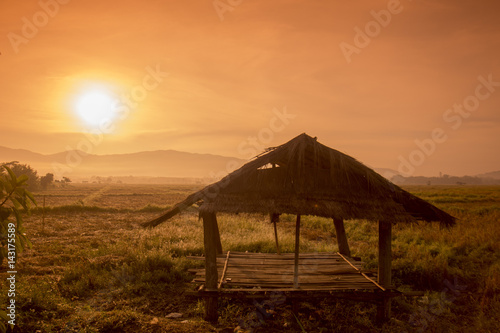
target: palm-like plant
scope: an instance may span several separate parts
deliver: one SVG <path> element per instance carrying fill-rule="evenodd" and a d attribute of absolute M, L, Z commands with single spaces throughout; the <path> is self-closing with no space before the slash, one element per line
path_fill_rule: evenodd
<path fill-rule="evenodd" d="M 23 211 L 29 213 L 32 204 L 37 205 L 33 196 L 26 188 L 29 177 L 25 175 L 17 176 L 6 163 L 0 166 L 0 266 L 3 266 L 4 259 L 7 259 L 7 271 L 11 270 L 15 270 L 15 265 L 17 258 L 17 254 L 21 252 L 26 248 L 31 248 L 32 245 L 25 233 L 22 218 Z M 4 310 L 0 310 L 0 332 L 6 332 L 7 313 Z"/>

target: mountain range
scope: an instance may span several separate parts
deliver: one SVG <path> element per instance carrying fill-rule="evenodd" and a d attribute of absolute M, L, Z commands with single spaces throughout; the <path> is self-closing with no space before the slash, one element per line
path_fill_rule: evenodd
<path fill-rule="evenodd" d="M 40 174 L 53 173 L 57 180 L 66 177 L 73 179 L 89 179 L 93 176 L 106 177 L 111 176 L 119 178 L 127 177 L 172 178 L 193 178 L 211 180 L 222 176 L 244 164 L 247 160 L 217 155 L 192 153 L 173 150 L 146 151 L 133 153 L 100 155 L 86 153 L 82 151 L 74 150 L 53 154 L 42 154 L 23 149 L 14 149 L 0 146 L 0 163 L 6 162 L 17 161 L 22 164 L 28 164 Z M 396 183 L 417 184 L 425 184 L 431 182 L 436 185 L 446 180 L 433 177 L 402 177 L 397 171 L 386 168 L 372 168 L 378 173 Z M 500 181 L 500 170 L 477 175 L 473 177 L 489 180 Z M 452 176 L 449 181 L 454 184 L 463 180 Z M 471 183 L 469 178 L 464 183 Z"/>
<path fill-rule="evenodd" d="M 490 178 L 500 180 L 500 171 L 492 171 L 494 172 L 490 172 L 477 175 L 477 177 L 482 178 Z"/>
<path fill-rule="evenodd" d="M 145 151 L 136 153 L 103 155 L 89 154 L 82 151 L 74 150 L 53 154 L 46 155 L 22 149 L 13 149 L 0 146 L 0 163 L 13 161 L 17 161 L 22 164 L 28 164 L 40 174 L 53 173 L 57 179 L 62 177 L 77 178 L 88 178 L 92 176 L 114 176 L 121 177 L 125 176 L 144 177 L 205 178 L 212 178 L 221 176 L 244 164 L 246 160 L 235 158 L 209 154 L 201 154 L 170 150 Z"/>

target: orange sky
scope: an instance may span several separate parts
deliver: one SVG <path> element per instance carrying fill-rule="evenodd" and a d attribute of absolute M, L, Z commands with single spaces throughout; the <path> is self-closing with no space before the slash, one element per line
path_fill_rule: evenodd
<path fill-rule="evenodd" d="M 85 146 L 89 152 L 100 154 L 170 149 L 247 158 L 262 147 L 278 145 L 305 131 L 327 145 L 350 155 L 370 166 L 397 169 L 413 175 L 436 175 L 440 172 L 456 175 L 473 174 L 500 169 L 500 26 L 498 1 L 430 0 L 351 1 L 299 0 L 195 0 L 173 1 L 26 0 L 0 3 L 0 56 L 1 100 L 0 145 L 46 153 L 54 153 Z M 112 131 L 101 128 L 90 129 L 74 112 L 75 99 L 90 89 L 105 91 L 116 99 L 123 111 L 112 124 Z M 90 130 L 102 132 L 89 137 L 83 135 Z M 122 95 L 129 95 L 130 106 L 126 106 Z"/>

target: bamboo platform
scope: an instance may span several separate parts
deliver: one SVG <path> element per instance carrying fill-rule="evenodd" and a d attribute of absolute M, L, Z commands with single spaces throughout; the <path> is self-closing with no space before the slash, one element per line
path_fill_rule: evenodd
<path fill-rule="evenodd" d="M 305 294 L 309 292 L 313 294 L 321 293 L 330 295 L 334 292 L 343 297 L 347 295 L 354 296 L 360 292 L 374 296 L 374 292 L 380 296 L 381 291 L 385 298 L 400 295 L 393 290 L 387 290 L 377 283 L 375 274 L 363 270 L 363 262 L 354 260 L 338 253 L 304 253 L 299 255 L 298 276 L 298 286 L 294 287 L 294 253 L 275 254 L 232 252 L 227 252 L 217 256 L 218 290 L 205 290 L 205 269 L 197 269 L 189 270 L 196 275 L 192 282 L 200 285 L 198 293 L 215 292 L 220 296 L 230 297 L 237 294 L 246 293 L 256 293 L 283 292 L 287 294 Z M 204 260 L 204 257 L 191 257 L 195 259 Z"/>

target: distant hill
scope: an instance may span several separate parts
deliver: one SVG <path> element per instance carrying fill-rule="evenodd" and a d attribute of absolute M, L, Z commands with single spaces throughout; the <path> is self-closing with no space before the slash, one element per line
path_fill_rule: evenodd
<path fill-rule="evenodd" d="M 143 152 L 124 154 L 101 155 L 87 154 L 81 151 L 70 151 L 47 155 L 37 153 L 22 149 L 13 149 L 0 146 L 0 162 L 18 161 L 22 164 L 28 164 L 38 171 L 39 175 L 44 175 L 49 172 L 61 177 L 87 178 L 91 176 L 124 176 L 149 177 L 210 178 L 227 174 L 229 170 L 228 166 L 234 168 L 241 166 L 247 161 L 241 159 L 209 154 L 199 154 L 170 150 L 147 151 Z"/>
<path fill-rule="evenodd" d="M 495 171 L 491 172 L 485 173 L 478 175 L 478 177 L 483 178 L 490 178 L 500 180 L 500 171 Z"/>
<path fill-rule="evenodd" d="M 373 168 L 373 170 L 387 179 L 391 179 L 395 176 L 399 175 L 398 171 L 392 169 L 386 168 Z"/>
<path fill-rule="evenodd" d="M 46 155 L 44 155 L 37 153 L 32 152 L 28 150 L 22 149 L 13 149 L 1 146 L 0 147 L 0 162 L 5 162 L 13 160 L 21 161 L 22 160 L 32 160 L 34 161 L 43 159 Z"/>
<path fill-rule="evenodd" d="M 247 162 L 241 159 L 209 154 L 199 154 L 170 150 L 145 151 L 136 153 L 101 155 L 87 154 L 81 151 L 68 151 L 55 154 L 45 155 L 23 149 L 13 149 L 0 146 L 0 162 L 18 161 L 23 164 L 28 164 L 38 171 L 39 175 L 44 175 L 49 172 L 55 174 L 56 178 L 67 177 L 80 180 L 85 179 L 90 180 L 92 176 L 106 177 L 113 176 L 115 181 L 132 182 L 160 182 L 169 183 L 178 181 L 187 182 L 192 182 L 194 178 L 208 182 L 217 179 Z M 500 171 L 490 172 L 474 176 L 457 177 L 453 176 L 433 177 L 403 177 L 395 170 L 387 168 L 372 168 L 378 173 L 397 184 L 431 184 L 435 185 L 440 184 L 452 185 L 459 184 L 500 184 Z"/>
<path fill-rule="evenodd" d="M 412 176 L 408 177 L 403 176 L 393 169 L 383 168 L 374 168 L 375 171 L 389 180 L 398 185 L 493 185 L 500 184 L 500 171 L 485 173 L 474 176 L 463 176 L 461 177 L 446 175 L 439 177 Z"/>
<path fill-rule="evenodd" d="M 491 181 L 487 179 L 483 178 L 467 176 L 458 177 L 456 176 L 434 177 L 425 177 L 421 176 L 407 177 L 399 176 L 394 176 L 391 180 L 394 183 L 398 185 L 491 185 L 499 183 L 498 181 L 491 179 Z"/>

